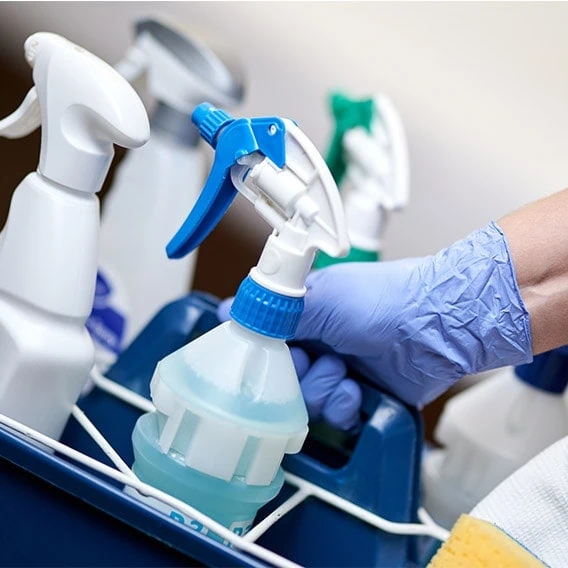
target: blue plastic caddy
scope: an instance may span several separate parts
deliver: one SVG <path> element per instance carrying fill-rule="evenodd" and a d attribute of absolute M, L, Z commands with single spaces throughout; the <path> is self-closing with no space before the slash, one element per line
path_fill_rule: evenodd
<path fill-rule="evenodd" d="M 4 519 L 1 535 L 2 564 L 13 566 L 202 566 L 266 566 L 264 562 L 199 533 L 124 493 L 120 484 L 56 454 L 52 454 L 6 429 L 0 427 L 0 501 L 3 505 Z M 301 454 L 286 457 L 284 466 L 286 470 L 392 521 L 414 522 L 419 504 L 419 476 L 422 445 L 422 427 L 419 412 L 364 383 L 363 426 L 358 436 L 348 436 L 320 425 L 313 428 Z M 393 568 L 422 565 L 419 541 L 416 537 L 387 534 L 311 496 L 272 526 L 257 543 L 299 564 L 317 567 L 340 567 L 373 566 Z M 217 300 L 205 294 L 193 293 L 161 310 L 109 371 L 108 377 L 149 398 L 149 381 L 157 360 L 219 323 L 215 316 Z M 139 411 L 96 387 L 79 405 L 129 466 L 133 460 L 130 436 Z M 103 462 L 111 463 L 75 420 L 71 417 L 61 442 Z M 259 513 L 257 523 L 295 489 L 285 485 L 280 495 Z"/>

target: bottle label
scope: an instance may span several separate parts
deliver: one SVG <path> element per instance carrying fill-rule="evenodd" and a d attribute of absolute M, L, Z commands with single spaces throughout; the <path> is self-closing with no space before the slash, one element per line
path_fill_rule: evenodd
<path fill-rule="evenodd" d="M 92 311 L 86 323 L 86 326 L 95 343 L 115 355 L 117 355 L 122 351 L 126 320 L 122 312 L 114 306 L 115 294 L 109 278 L 100 271 L 97 274 L 94 302 Z"/>
<path fill-rule="evenodd" d="M 231 546 L 227 540 L 223 540 L 198 521 L 160 501 L 152 497 L 144 496 L 134 489 L 128 486 L 124 488 L 124 492 L 140 500 L 154 508 L 164 513 L 177 522 L 188 526 L 196 531 L 209 536 L 219 541 L 228 546 Z M 239 536 L 243 536 L 252 528 L 253 520 L 237 521 L 232 522 L 228 529 Z"/>

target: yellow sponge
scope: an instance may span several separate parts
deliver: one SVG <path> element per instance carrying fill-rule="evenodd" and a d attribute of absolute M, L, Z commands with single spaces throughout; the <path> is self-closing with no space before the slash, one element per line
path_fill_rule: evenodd
<path fill-rule="evenodd" d="M 474 518 L 467 515 L 462 515 L 454 526 L 448 539 L 432 559 L 427 568 L 546 568 L 545 564 L 538 560 L 518 543 L 491 523 Z"/>

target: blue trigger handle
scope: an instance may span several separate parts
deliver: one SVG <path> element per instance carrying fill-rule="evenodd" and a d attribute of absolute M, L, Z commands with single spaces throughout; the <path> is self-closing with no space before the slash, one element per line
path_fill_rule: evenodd
<path fill-rule="evenodd" d="M 257 152 L 268 158 L 282 169 L 285 164 L 285 122 L 279 117 L 247 118 L 235 119 L 223 111 L 214 107 L 208 103 L 202 103 L 196 107 L 192 114 L 192 121 L 198 127 L 200 134 L 215 150 L 215 156 L 210 174 L 198 199 L 181 227 L 165 248 L 169 258 L 180 258 L 188 254 L 200 245 L 216 226 L 229 208 L 237 193 L 230 176 L 231 167 L 237 164 L 239 158 Z"/>

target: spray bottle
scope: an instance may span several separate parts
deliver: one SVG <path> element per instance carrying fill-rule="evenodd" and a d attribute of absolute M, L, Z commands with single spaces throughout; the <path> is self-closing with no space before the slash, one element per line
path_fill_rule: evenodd
<path fill-rule="evenodd" d="M 376 261 L 380 259 L 383 234 L 389 213 L 407 206 L 409 196 L 409 171 L 407 142 L 401 118 L 395 106 L 387 96 L 380 94 L 373 98 L 360 100 L 351 100 L 337 92 L 330 97 L 331 111 L 335 121 L 335 129 L 326 161 L 340 189 L 346 216 L 351 246 L 350 253 L 343 259 L 333 259 L 322 253 L 318 254 L 315 266 L 321 268 L 337 262 Z"/>
<path fill-rule="evenodd" d="M 189 118 L 196 105 L 206 99 L 225 107 L 233 106 L 243 98 L 242 83 L 213 52 L 173 26 L 154 19 L 144 19 L 136 23 L 136 40 L 116 69 L 132 83 L 145 74 L 147 89 L 158 104 L 151 117 L 151 140 L 143 148 L 129 153 L 118 169 L 115 181 L 103 207 L 101 226 L 100 261 L 94 308 L 87 325 L 95 343 L 97 364 L 104 371 L 162 306 L 186 294 L 193 278 L 197 251 L 177 262 L 170 261 L 164 252 L 166 244 L 196 200 L 205 178 L 205 157 L 198 145 L 199 135 Z"/>
<path fill-rule="evenodd" d="M 248 531 L 259 508 L 278 494 L 284 480 L 280 465 L 285 453 L 299 453 L 307 433 L 308 416 L 286 340 L 292 338 L 303 309 L 304 283 L 318 248 L 332 255 L 347 254 L 349 243 L 339 195 L 330 172 L 314 146 L 292 121 L 273 117 L 236 120 L 206 103 L 197 106 L 192 117 L 201 134 L 216 150 L 211 173 L 193 210 L 166 249 L 170 257 L 181 258 L 201 243 L 224 215 L 238 191 L 254 204 L 255 210 L 274 228 L 258 262 L 240 286 L 231 310 L 231 320 L 222 324 L 158 362 L 151 384 L 151 395 L 157 411 L 140 417 L 133 432 L 134 471 L 141 479 L 194 506 L 240 535 Z M 178 512 L 166 510 L 169 515 L 202 530 Z"/>
<path fill-rule="evenodd" d="M 504 479 L 550 445 L 568 434 L 568 415 L 563 395 L 568 384 L 568 349 L 564 347 L 535 357 L 532 363 L 516 367 L 507 367 L 451 399 L 446 405 L 435 432 L 435 439 L 445 447 L 429 451 L 424 458 L 423 475 L 425 506 L 435 519 L 450 529 L 461 513 L 467 513 Z"/>
<path fill-rule="evenodd" d="M 113 143 L 126 147 L 139 147 L 149 139 L 149 123 L 143 104 L 131 86 L 109 66 L 88 52 L 55 34 L 38 32 L 27 39 L 24 46 L 26 60 L 33 69 L 34 85 L 17 111 L 0 122 L 0 135 L 12 138 L 23 137 L 42 125 L 41 153 L 37 171 L 27 175 L 14 191 L 7 221 L 0 238 L 0 412 L 54 438 L 59 437 L 93 365 L 93 344 L 84 326 L 92 306 L 96 278 L 99 232 L 99 203 L 95 194 L 100 190 L 114 154 Z"/>

